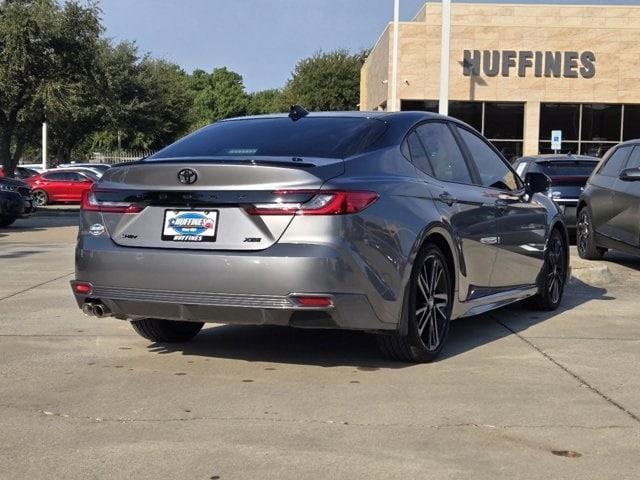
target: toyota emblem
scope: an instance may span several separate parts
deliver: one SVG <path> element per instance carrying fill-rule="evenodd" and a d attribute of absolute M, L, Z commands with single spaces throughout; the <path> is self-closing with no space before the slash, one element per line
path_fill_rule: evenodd
<path fill-rule="evenodd" d="M 179 171 L 177 175 L 178 180 L 183 184 L 192 184 L 196 182 L 198 177 L 197 173 L 193 169 L 186 168 Z"/>

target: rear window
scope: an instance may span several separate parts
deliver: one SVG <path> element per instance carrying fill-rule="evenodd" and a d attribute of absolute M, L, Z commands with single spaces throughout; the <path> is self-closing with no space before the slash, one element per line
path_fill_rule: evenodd
<path fill-rule="evenodd" d="M 551 177 L 560 176 L 589 176 L 597 165 L 598 161 L 555 161 L 551 162 L 538 162 L 537 164 L 540 168 L 542 172 Z"/>
<path fill-rule="evenodd" d="M 226 121 L 215 123 L 197 131 L 149 157 L 145 161 L 187 157 L 251 157 L 260 156 L 275 157 L 279 156 L 294 157 L 344 158 L 361 152 L 374 143 L 385 132 L 386 124 L 380 120 L 357 117 L 306 117 L 294 122 L 288 117 L 281 118 L 266 118 Z"/>

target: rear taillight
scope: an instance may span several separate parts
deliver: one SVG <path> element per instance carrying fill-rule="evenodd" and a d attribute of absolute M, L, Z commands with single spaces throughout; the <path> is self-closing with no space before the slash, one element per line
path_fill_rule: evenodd
<path fill-rule="evenodd" d="M 304 194 L 310 192 L 297 190 L 284 190 L 273 192 L 279 196 L 279 202 L 254 205 L 245 210 L 251 215 L 340 215 L 360 212 L 376 201 L 379 197 L 377 193 L 369 191 L 341 191 L 335 190 L 319 191 L 309 200 L 303 203 L 297 203 L 287 202 L 287 196 Z"/>
<path fill-rule="evenodd" d="M 99 200 L 97 197 L 97 191 L 92 189 L 83 192 L 81 206 L 81 210 L 86 211 L 109 213 L 139 213 L 143 208 L 130 202 L 108 201 Z"/>

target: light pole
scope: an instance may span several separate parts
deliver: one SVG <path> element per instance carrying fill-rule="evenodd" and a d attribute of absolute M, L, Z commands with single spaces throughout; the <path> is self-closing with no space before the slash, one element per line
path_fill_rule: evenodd
<path fill-rule="evenodd" d="M 394 13 L 393 28 L 392 51 L 392 60 L 391 85 L 391 105 L 387 107 L 387 111 L 398 111 L 397 100 L 397 81 L 398 59 L 398 46 L 399 12 L 399 0 L 394 0 Z"/>
<path fill-rule="evenodd" d="M 443 115 L 448 115 L 449 87 L 449 66 L 450 44 L 451 16 L 451 0 L 442 0 L 442 23 L 441 46 L 441 67 L 440 76 L 439 109 L 439 113 Z"/>
<path fill-rule="evenodd" d="M 43 171 L 47 169 L 47 122 L 43 120 L 42 127 L 42 167 Z"/>

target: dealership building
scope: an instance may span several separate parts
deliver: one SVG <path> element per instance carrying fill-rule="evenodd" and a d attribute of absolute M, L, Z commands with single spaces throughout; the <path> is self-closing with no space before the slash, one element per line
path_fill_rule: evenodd
<path fill-rule="evenodd" d="M 609 147 L 621 141 L 640 137 L 640 6 L 498 4 L 456 3 L 452 4 L 449 70 L 449 114 L 470 124 L 492 141 L 510 159 L 525 154 L 550 153 L 552 131 L 562 131 L 561 151 L 601 156 Z M 438 112 L 442 4 L 428 1 L 411 21 L 398 23 L 397 106 L 391 106 L 392 43 L 394 24 L 390 23 L 376 42 L 361 71 L 360 110 L 421 110 Z"/>

